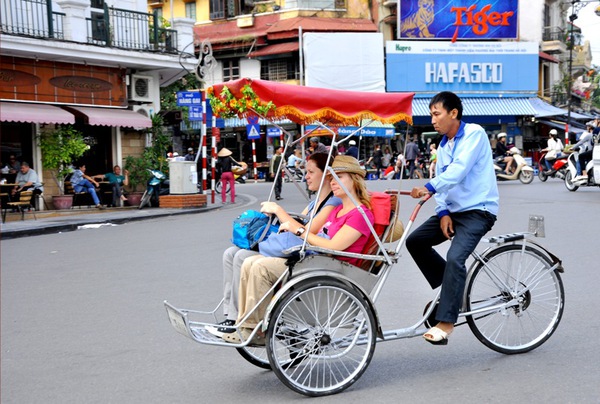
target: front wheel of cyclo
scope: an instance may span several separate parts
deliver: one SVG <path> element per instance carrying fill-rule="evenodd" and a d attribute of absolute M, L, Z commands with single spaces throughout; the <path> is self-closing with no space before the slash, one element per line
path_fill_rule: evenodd
<path fill-rule="evenodd" d="M 504 354 L 516 354 L 531 351 L 544 343 L 555 331 L 561 319 L 564 308 L 564 290 L 562 280 L 557 270 L 550 270 L 552 264 L 549 258 L 537 248 L 529 245 L 524 247 L 518 243 L 495 248 L 484 256 L 484 263 L 480 263 L 474 268 L 466 289 L 468 311 L 500 304 L 516 299 L 516 303 L 497 310 L 467 317 L 467 321 L 472 331 L 478 340 L 491 349 Z"/>
<path fill-rule="evenodd" d="M 338 393 L 349 387 L 363 374 L 370 362 L 375 348 L 377 327 L 373 311 L 364 297 L 353 288 L 332 279 L 310 279 L 300 283 L 292 290 L 280 299 L 271 315 L 267 333 L 267 351 L 272 369 L 285 385 L 296 392 L 309 396 L 322 396 Z"/>

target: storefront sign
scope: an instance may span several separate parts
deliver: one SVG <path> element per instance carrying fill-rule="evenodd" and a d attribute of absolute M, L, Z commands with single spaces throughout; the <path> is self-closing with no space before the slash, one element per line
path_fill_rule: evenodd
<path fill-rule="evenodd" d="M 399 38 L 444 39 L 516 39 L 518 26 L 518 0 L 508 0 L 492 2 L 485 0 L 455 0 L 451 2 L 437 0 L 400 0 L 400 11 L 398 15 Z"/>
<path fill-rule="evenodd" d="M 65 104 L 122 107 L 127 106 L 127 92 L 125 80 L 126 69 L 58 62 L 46 60 L 40 60 L 3 56 L 0 72 L 0 99 L 13 101 L 32 101 L 44 103 L 58 103 Z"/>
<path fill-rule="evenodd" d="M 538 44 L 531 42 L 465 42 L 415 41 L 387 41 L 386 46 L 386 70 L 387 92 L 415 91 L 417 96 L 430 96 L 440 91 L 450 91 L 475 94 L 484 92 L 488 97 L 492 94 L 527 93 L 536 93 L 538 84 Z"/>
<path fill-rule="evenodd" d="M 349 126 L 343 126 L 341 127 L 329 127 L 332 131 L 342 137 L 347 136 L 352 134 L 356 136 L 373 137 L 380 137 L 391 138 L 395 136 L 395 128 L 377 127 L 365 127 L 357 131 L 359 127 Z M 315 125 L 307 125 L 305 128 L 306 132 L 311 131 L 311 135 L 326 135 L 331 136 L 331 132 L 321 129 Z M 326 133 L 321 133 L 318 131 L 323 131 Z"/>
<path fill-rule="evenodd" d="M 280 137 L 282 132 L 281 131 L 279 128 L 267 128 L 267 137 L 279 138 Z"/>

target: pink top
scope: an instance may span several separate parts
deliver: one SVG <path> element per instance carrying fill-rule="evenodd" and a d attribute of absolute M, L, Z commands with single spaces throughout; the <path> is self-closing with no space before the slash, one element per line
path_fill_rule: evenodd
<path fill-rule="evenodd" d="M 362 234 L 359 239 L 344 251 L 355 253 L 361 253 L 368 240 L 371 233 L 367 224 L 356 207 L 347 213 L 337 218 L 338 214 L 343 207 L 343 205 L 339 205 L 330 213 L 322 230 L 328 237 L 333 238 L 338 231 L 345 225 L 348 225 Z M 374 224 L 374 217 L 372 211 L 365 206 L 361 206 L 370 222 Z M 359 259 L 339 256 L 338 259 L 354 265 L 359 261 Z"/>

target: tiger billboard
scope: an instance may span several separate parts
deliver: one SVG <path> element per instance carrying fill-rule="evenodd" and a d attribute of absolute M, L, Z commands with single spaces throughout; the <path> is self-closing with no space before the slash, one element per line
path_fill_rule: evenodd
<path fill-rule="evenodd" d="M 472 40 L 477 39 L 516 39 L 518 34 L 518 0 L 491 1 L 487 0 L 455 0 L 451 1 L 431 0 L 400 0 L 400 10 L 398 14 L 398 38 L 405 39 L 413 38 L 418 39 L 450 39 L 454 41 L 462 39 Z"/>

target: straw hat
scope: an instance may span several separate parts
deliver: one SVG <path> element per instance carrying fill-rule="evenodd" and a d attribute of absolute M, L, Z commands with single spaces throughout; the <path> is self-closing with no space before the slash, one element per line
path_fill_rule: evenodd
<path fill-rule="evenodd" d="M 222 148 L 218 153 L 218 157 L 224 157 L 231 156 L 232 154 L 232 153 L 229 149 L 225 148 Z"/>
<path fill-rule="evenodd" d="M 334 172 L 339 173 L 355 173 L 360 175 L 363 177 L 366 175 L 366 171 L 360 167 L 358 160 L 351 156 L 347 155 L 338 155 L 334 160 L 331 166 Z"/>
<path fill-rule="evenodd" d="M 383 242 L 388 243 L 395 242 L 401 238 L 404 232 L 404 227 L 402 221 L 398 217 L 395 222 L 389 226 L 391 227 L 391 231 Z"/>

